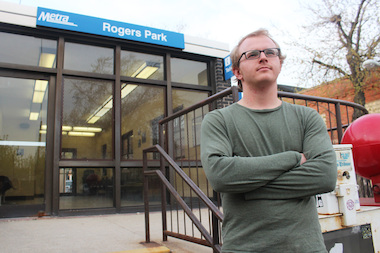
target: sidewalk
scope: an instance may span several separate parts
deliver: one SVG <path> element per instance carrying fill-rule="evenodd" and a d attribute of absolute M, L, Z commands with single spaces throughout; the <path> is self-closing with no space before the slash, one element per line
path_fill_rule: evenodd
<path fill-rule="evenodd" d="M 212 249 L 207 247 L 169 237 L 167 242 L 162 241 L 161 212 L 151 212 L 150 217 L 151 243 L 145 244 L 145 225 L 143 213 L 131 214 L 119 214 L 95 216 L 59 217 L 25 218 L 0 219 L 0 251 L 10 253 L 38 252 L 39 253 L 66 253 L 70 252 L 81 253 L 107 253 L 124 252 L 129 253 L 142 252 L 152 252 L 161 253 L 171 251 L 171 252 L 192 253 L 212 253 Z"/>

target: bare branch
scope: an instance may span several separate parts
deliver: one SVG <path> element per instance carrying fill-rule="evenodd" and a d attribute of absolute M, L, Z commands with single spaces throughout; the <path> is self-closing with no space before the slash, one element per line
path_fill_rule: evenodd
<path fill-rule="evenodd" d="M 367 54 L 370 59 L 372 57 L 375 56 L 375 48 L 379 45 L 380 41 L 380 36 L 378 36 L 378 37 L 374 39 L 368 47 Z"/>
<path fill-rule="evenodd" d="M 349 38 L 347 34 L 345 32 L 343 28 L 341 23 L 342 19 L 341 15 L 335 15 L 330 18 L 330 22 L 331 22 L 337 25 L 338 33 L 340 36 L 340 40 L 344 45 L 348 44 Z M 344 38 L 345 41 L 343 41 L 343 39 Z M 343 36 L 343 38 L 341 37 Z"/>
<path fill-rule="evenodd" d="M 366 0 L 362 0 L 357 11 L 357 16 L 356 14 L 355 20 L 356 21 L 352 22 L 351 31 L 350 29 L 349 37 L 352 39 L 354 33 L 357 26 L 359 22 L 360 17 L 362 13 L 364 3 L 366 2 Z"/>
<path fill-rule="evenodd" d="M 344 76 L 347 76 L 348 75 L 345 71 L 340 68 L 336 66 L 321 62 L 321 61 L 314 59 L 313 59 L 312 63 L 316 63 L 328 69 L 337 71 L 338 72 Z"/>
<path fill-rule="evenodd" d="M 365 77 L 368 73 L 362 69 L 362 61 L 379 55 L 380 35 L 379 30 L 380 20 L 378 16 L 379 10 L 378 0 L 349 0 L 345 1 L 327 0 L 321 0 L 322 4 L 308 5 L 312 11 L 311 16 L 310 23 L 305 25 L 308 30 L 298 40 L 298 45 L 302 44 L 301 48 L 305 50 L 308 56 L 310 65 L 307 65 L 303 62 L 307 71 L 305 75 L 305 80 L 308 80 L 310 76 L 316 77 L 314 83 L 323 82 L 329 83 L 332 80 L 343 77 L 351 80 L 353 86 L 357 92 L 354 99 L 364 104 L 365 102 L 364 88 L 362 84 Z"/>

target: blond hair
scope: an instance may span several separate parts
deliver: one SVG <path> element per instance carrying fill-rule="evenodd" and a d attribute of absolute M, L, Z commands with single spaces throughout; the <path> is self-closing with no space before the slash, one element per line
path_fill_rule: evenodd
<path fill-rule="evenodd" d="M 279 48 L 280 48 L 279 44 L 271 37 L 267 29 L 259 29 L 243 37 L 233 49 L 230 54 L 232 66 L 232 69 L 238 69 L 239 67 L 239 60 L 241 56 L 240 52 L 239 54 L 239 49 L 242 43 L 248 38 L 261 36 L 265 36 L 272 40 L 278 49 Z M 286 56 L 282 54 L 280 49 L 279 56 L 280 62 L 282 65 L 284 61 L 286 57 Z M 242 85 L 240 80 L 238 80 L 238 85 L 242 90 Z"/>

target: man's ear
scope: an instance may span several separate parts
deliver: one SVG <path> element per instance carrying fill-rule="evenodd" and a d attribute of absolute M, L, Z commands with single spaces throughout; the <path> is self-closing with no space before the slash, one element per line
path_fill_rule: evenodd
<path fill-rule="evenodd" d="M 239 68 L 234 68 L 232 69 L 233 73 L 237 79 L 241 80 L 242 79 L 242 75 Z"/>

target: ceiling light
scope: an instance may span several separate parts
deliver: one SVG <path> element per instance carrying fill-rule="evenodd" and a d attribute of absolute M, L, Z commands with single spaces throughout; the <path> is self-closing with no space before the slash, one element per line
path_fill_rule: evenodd
<path fill-rule="evenodd" d="M 113 107 L 113 103 L 112 96 L 110 96 L 110 98 L 105 101 L 108 101 L 104 106 L 103 108 L 110 109 Z"/>
<path fill-rule="evenodd" d="M 100 118 L 100 116 L 93 116 L 89 118 L 87 122 L 87 123 L 92 124 L 93 124 L 99 120 Z"/>
<path fill-rule="evenodd" d="M 145 62 L 130 76 L 133 77 L 146 79 L 149 77 L 155 72 L 157 71 L 160 66 L 160 63 L 154 62 Z"/>
<path fill-rule="evenodd" d="M 32 101 L 34 103 L 42 103 L 44 99 L 45 92 L 48 84 L 48 81 L 44 80 L 36 80 L 35 82 Z"/>
<path fill-rule="evenodd" d="M 48 81 L 46 80 L 36 80 L 35 84 L 35 88 L 33 88 L 37 91 L 41 91 L 45 92 L 48 84 Z"/>
<path fill-rule="evenodd" d="M 148 79 L 147 78 L 149 77 L 158 70 L 158 67 L 148 66 L 146 67 L 137 75 L 136 74 L 136 78 Z"/>
<path fill-rule="evenodd" d="M 112 96 L 110 96 L 96 111 L 87 118 L 87 123 L 93 124 L 105 114 L 113 107 L 113 101 Z"/>
<path fill-rule="evenodd" d="M 34 121 L 38 119 L 39 117 L 39 113 L 35 112 L 30 112 L 29 120 L 33 120 Z"/>
<path fill-rule="evenodd" d="M 62 131 L 71 131 L 72 129 L 72 127 L 70 126 L 62 126 Z"/>
<path fill-rule="evenodd" d="M 132 77 L 136 77 L 138 73 L 139 74 L 147 65 L 147 63 L 145 62 L 130 76 Z"/>
<path fill-rule="evenodd" d="M 42 103 L 43 101 L 45 92 L 39 91 L 34 91 L 33 97 L 32 100 L 33 103 Z"/>
<path fill-rule="evenodd" d="M 102 132 L 102 128 L 92 127 L 73 127 L 73 131 L 80 132 Z"/>
<path fill-rule="evenodd" d="M 125 97 L 130 93 L 136 88 L 139 86 L 137 85 L 129 84 L 125 85 L 127 84 L 123 84 L 123 87 L 121 91 L 121 98 L 124 98 Z"/>
<path fill-rule="evenodd" d="M 54 67 L 55 57 L 56 57 L 55 50 L 51 50 L 49 51 L 54 51 L 54 53 L 42 53 L 40 54 L 39 65 L 41 67 L 49 68 L 53 68 Z M 44 48 L 43 49 L 44 51 Z"/>
<path fill-rule="evenodd" d="M 44 100 L 44 96 L 48 85 L 48 81 L 46 80 L 35 80 L 35 83 L 32 98 L 32 102 L 30 116 L 29 115 L 29 120 L 37 120 L 39 116 L 39 112 L 32 112 L 33 110 L 34 111 L 33 107 L 36 107 L 32 104 L 42 104 Z M 47 48 L 42 48 L 42 49 L 39 60 L 39 66 L 48 68 L 52 68 L 54 65 L 56 54 L 55 55 L 56 50 L 55 49 Z M 46 53 L 48 52 L 53 52 L 51 53 Z"/>
<path fill-rule="evenodd" d="M 68 135 L 71 136 L 76 136 L 87 137 L 91 137 L 95 136 L 95 133 L 91 132 L 68 132 Z"/>
<path fill-rule="evenodd" d="M 110 109 L 108 108 L 101 108 L 96 114 L 96 116 L 100 117 L 99 118 L 105 115 Z"/>

